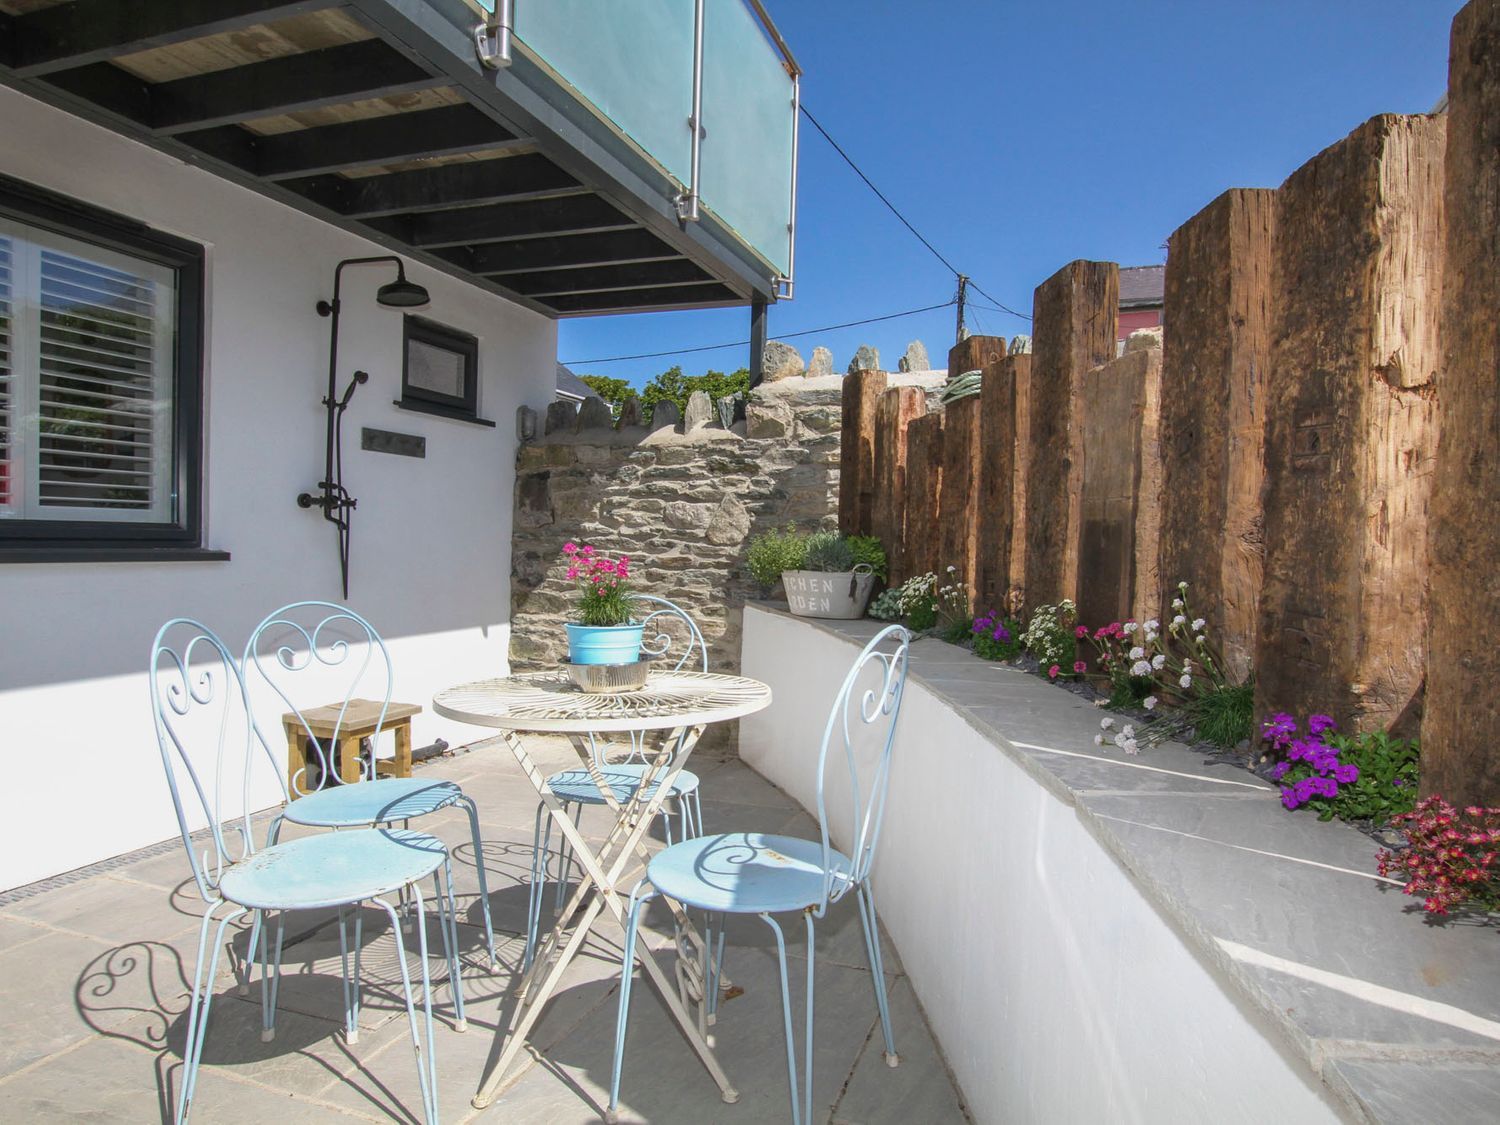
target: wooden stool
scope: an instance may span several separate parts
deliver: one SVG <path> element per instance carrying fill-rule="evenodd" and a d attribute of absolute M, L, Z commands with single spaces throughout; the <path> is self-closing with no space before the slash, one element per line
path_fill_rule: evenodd
<path fill-rule="evenodd" d="M 424 710 L 420 705 L 392 703 L 385 709 L 384 722 L 380 721 L 382 704 L 378 701 L 352 699 L 345 708 L 337 703 L 311 709 L 299 716 L 295 711 L 283 714 L 283 723 L 288 745 L 288 786 L 294 798 L 312 792 L 298 784 L 299 775 L 305 778 L 310 765 L 305 744 L 309 735 L 323 744 L 337 736 L 337 745 L 331 749 L 333 759 L 327 765 L 337 769 L 343 782 L 356 782 L 362 779 L 360 756 L 361 742 L 385 730 L 394 730 L 396 755 L 393 759 L 375 759 L 376 777 L 410 778 L 412 762 L 411 717 Z"/>

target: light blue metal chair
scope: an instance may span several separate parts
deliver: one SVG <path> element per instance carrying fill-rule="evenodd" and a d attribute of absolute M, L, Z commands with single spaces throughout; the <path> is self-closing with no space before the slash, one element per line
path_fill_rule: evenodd
<path fill-rule="evenodd" d="M 668 847 L 649 862 L 646 878 L 632 891 L 624 953 L 608 1119 L 613 1121 L 617 1112 L 640 914 L 647 901 L 661 894 L 704 912 L 709 920 L 705 944 L 705 995 L 710 1014 L 716 1006 L 724 945 L 723 914 L 757 914 L 773 931 L 777 945 L 793 1125 L 811 1124 L 814 1011 L 814 921 L 852 889 L 857 899 L 888 1065 L 895 1066 L 898 1060 L 890 1019 L 870 871 L 878 842 L 887 791 L 895 732 L 904 689 L 911 633 L 899 625 L 887 626 L 868 643 L 846 677 L 829 715 L 818 760 L 817 807 L 822 841 L 746 832 L 702 836 Z M 807 948 L 804 1062 L 800 1099 L 784 934 L 773 915 L 800 911 L 805 921 Z M 825 784 L 830 748 L 841 746 L 850 787 L 851 852 L 846 854 L 832 847 Z"/>
<path fill-rule="evenodd" d="M 643 627 L 642 654 L 675 671 L 690 666 L 708 672 L 707 647 L 699 627 L 687 612 L 668 600 L 638 593 L 630 598 L 640 608 Z M 627 803 L 639 789 L 649 760 L 642 733 L 636 731 L 622 760 L 608 761 L 612 747 L 589 736 L 589 755 L 618 802 Z M 538 803 L 535 820 L 527 936 L 522 970 L 529 968 L 536 948 L 553 824 L 544 803 Z M 548 787 L 577 824 L 583 806 L 607 804 L 588 768 L 574 767 L 548 776 Z M 670 798 L 677 805 L 680 837 L 686 839 L 703 834 L 699 775 L 684 768 L 673 782 Z M 562 907 L 572 862 L 566 840 L 560 844 L 555 910 Z M 661 818 L 668 843 L 672 842 L 671 814 L 664 804 Z"/>
<path fill-rule="evenodd" d="M 388 651 L 374 627 L 354 610 L 329 602 L 312 600 L 292 603 L 273 612 L 256 627 L 245 647 L 242 665 L 249 695 L 263 682 L 301 726 L 314 755 L 313 763 L 291 782 L 288 803 L 268 829 L 267 843 L 275 844 L 283 822 L 335 829 L 402 824 L 453 806 L 463 807 L 468 816 L 477 871 L 480 904 L 491 971 L 497 965 L 482 841 L 476 804 L 452 781 L 417 778 L 377 778 L 374 751 L 360 761 L 360 782 L 346 783 L 335 760 L 339 728 L 351 700 L 364 695 L 381 702 L 381 725 L 393 691 L 393 674 Z M 290 680 L 307 681 L 305 691 L 322 690 L 343 701 L 333 736 L 316 737 L 303 709 L 291 697 Z M 273 742 L 255 721 L 255 732 L 274 760 Z M 259 936 L 261 919 L 257 917 L 253 936 Z M 462 991 L 455 977 L 454 992 Z"/>
<path fill-rule="evenodd" d="M 222 641 L 200 622 L 179 617 L 163 624 L 152 643 L 150 671 L 152 704 L 158 744 L 180 832 L 206 909 L 201 924 L 176 1120 L 185 1124 L 190 1112 L 226 926 L 250 912 L 278 914 L 278 938 L 274 967 L 262 943 L 263 1039 L 273 1034 L 276 991 L 280 974 L 280 937 L 287 911 L 338 908 L 347 1040 L 355 1041 L 359 1008 L 359 940 L 356 936 L 354 973 L 350 975 L 347 912 L 368 902 L 383 908 L 391 921 L 416 1060 L 426 1122 L 438 1121 L 434 1038 L 422 880 L 432 877 L 440 929 L 452 979 L 457 981 L 456 922 L 452 914 L 451 872 L 446 848 L 437 837 L 410 831 L 366 828 L 311 836 L 257 849 L 250 814 L 264 788 L 254 781 L 265 767 L 253 728 L 242 674 Z M 419 1031 L 400 920 L 389 898 L 394 893 L 409 899 L 415 912 L 426 1036 Z M 463 1024 L 461 991 L 454 989 L 455 1016 Z M 194 839 L 194 829 L 206 822 L 208 840 Z M 449 910 L 445 912 L 439 874 L 447 885 Z M 270 769 L 285 791 L 281 771 L 273 758 Z"/>

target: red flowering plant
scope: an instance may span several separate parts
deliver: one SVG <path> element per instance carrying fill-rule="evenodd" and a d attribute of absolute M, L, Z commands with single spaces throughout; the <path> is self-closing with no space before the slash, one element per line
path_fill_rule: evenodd
<path fill-rule="evenodd" d="M 563 546 L 564 560 L 567 564 L 567 577 L 576 583 L 578 594 L 576 618 L 579 624 L 591 626 L 616 626 L 630 623 L 632 615 L 629 557 L 625 555 L 611 557 L 586 544 L 578 544 L 570 541 Z"/>
<path fill-rule="evenodd" d="M 1421 801 L 1413 811 L 1391 819 L 1405 830 L 1410 845 L 1403 851 L 1382 850 L 1377 858 L 1380 875 L 1405 880 L 1404 894 L 1422 898 L 1422 908 L 1428 915 L 1443 916 L 1459 906 L 1489 912 L 1500 911 L 1500 808 L 1470 806 L 1460 811 L 1435 794 Z"/>

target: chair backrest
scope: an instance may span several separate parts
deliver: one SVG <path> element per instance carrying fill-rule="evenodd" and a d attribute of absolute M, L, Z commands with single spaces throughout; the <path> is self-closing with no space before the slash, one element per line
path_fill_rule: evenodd
<path fill-rule="evenodd" d="M 152 643 L 149 671 L 152 708 L 159 749 L 178 825 L 199 891 L 207 902 L 217 901 L 219 880 L 229 865 L 254 852 L 249 795 L 252 766 L 261 759 L 252 744 L 251 723 L 242 676 L 228 648 L 208 627 L 193 619 L 175 618 L 162 625 Z M 209 838 L 198 851 L 192 833 L 206 826 Z"/>
<path fill-rule="evenodd" d="M 642 642 L 642 651 L 676 671 L 684 669 L 707 672 L 709 668 L 708 651 L 699 626 L 685 610 L 668 600 L 651 595 L 633 594 L 631 600 L 638 610 L 641 622 L 645 627 Z"/>
<path fill-rule="evenodd" d="M 313 755 L 302 768 L 283 782 L 292 797 L 355 779 L 341 775 L 340 767 L 365 779 L 374 778 L 375 752 L 355 764 L 338 761 L 340 741 L 356 724 L 375 720 L 375 730 L 384 725 L 393 690 L 393 673 L 387 649 L 373 626 L 356 611 L 332 602 L 309 600 L 288 604 L 268 615 L 253 631 L 243 653 L 242 667 L 249 700 L 254 710 L 261 685 L 266 686 L 279 712 L 275 717 L 264 711 L 251 717 L 254 731 L 274 762 L 284 752 L 290 735 L 298 732 Z"/>
<path fill-rule="evenodd" d="M 827 905 L 867 878 L 878 843 L 890 776 L 890 763 L 907 673 L 911 632 L 899 625 L 887 626 L 867 643 L 848 673 L 830 711 L 818 760 L 817 803 L 824 855 L 824 898 L 817 912 L 819 917 Z M 853 867 L 843 878 L 833 866 L 826 786 L 830 752 L 836 747 L 842 750 L 848 775 L 852 830 L 849 854 Z"/>

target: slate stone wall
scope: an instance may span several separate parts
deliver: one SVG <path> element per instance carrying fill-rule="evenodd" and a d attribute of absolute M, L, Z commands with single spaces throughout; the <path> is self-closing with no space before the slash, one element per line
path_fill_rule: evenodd
<path fill-rule="evenodd" d="M 547 417 L 546 432 L 523 445 L 518 452 L 512 566 L 512 662 L 517 669 L 552 667 L 565 652 L 563 623 L 574 600 L 560 552 L 569 539 L 630 556 L 639 590 L 677 602 L 697 619 L 709 645 L 711 669 L 733 672 L 738 666 L 744 600 L 761 595 L 743 567 L 750 539 L 763 530 L 791 522 L 804 530 L 837 526 L 841 412 L 839 377 L 821 378 L 788 378 L 756 389 L 744 407 L 745 417 L 724 430 L 717 410 L 687 409 L 685 422 L 655 428 L 609 426 L 604 419 L 572 417 L 557 403 Z M 940 373 L 925 379 L 939 385 Z"/>

